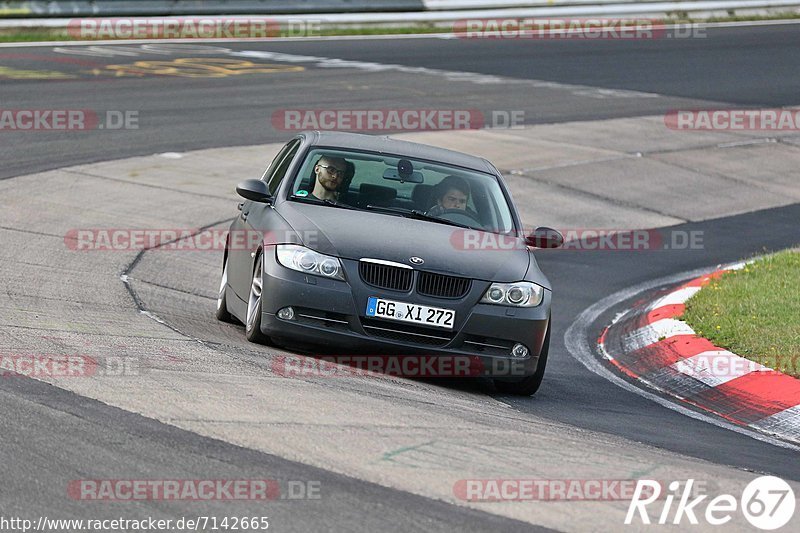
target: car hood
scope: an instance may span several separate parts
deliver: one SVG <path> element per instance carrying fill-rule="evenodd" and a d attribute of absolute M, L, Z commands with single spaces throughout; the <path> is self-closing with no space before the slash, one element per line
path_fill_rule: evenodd
<path fill-rule="evenodd" d="M 275 208 L 299 235 L 304 245 L 319 252 L 353 260 L 369 258 L 391 261 L 411 266 L 410 257 L 418 257 L 424 259 L 424 265 L 413 265 L 418 269 L 490 281 L 512 282 L 522 280 L 531 265 L 538 271 L 530 253 L 523 244 L 511 250 L 490 246 L 497 236 L 493 234 L 468 230 L 453 226 L 381 213 L 338 208 L 288 201 Z M 474 242 L 488 242 L 478 237 L 486 236 L 491 249 L 475 249 Z M 465 232 L 470 234 L 465 247 Z"/>

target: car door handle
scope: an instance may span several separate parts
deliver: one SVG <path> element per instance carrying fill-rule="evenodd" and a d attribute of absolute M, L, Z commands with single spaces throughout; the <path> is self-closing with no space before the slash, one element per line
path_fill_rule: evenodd
<path fill-rule="evenodd" d="M 242 208 L 243 210 L 244 202 L 240 203 L 239 203 L 237 207 L 241 212 Z"/>
<path fill-rule="evenodd" d="M 250 213 L 246 212 L 242 212 L 241 217 L 243 220 L 247 220 L 248 214 Z"/>

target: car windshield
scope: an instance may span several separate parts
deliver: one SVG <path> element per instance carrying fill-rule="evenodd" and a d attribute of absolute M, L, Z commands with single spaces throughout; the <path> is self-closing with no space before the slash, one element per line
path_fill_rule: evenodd
<path fill-rule="evenodd" d="M 510 207 L 496 177 L 490 174 L 423 160 L 383 154 L 320 148 L 311 150 L 300 168 L 289 191 L 290 200 L 311 202 L 328 207 L 346 207 L 383 213 L 389 216 L 405 216 L 493 232 L 506 233 L 515 231 Z"/>

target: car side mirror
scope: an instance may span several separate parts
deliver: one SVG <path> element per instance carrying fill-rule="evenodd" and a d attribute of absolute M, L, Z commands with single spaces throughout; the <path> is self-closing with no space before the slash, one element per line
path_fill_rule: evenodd
<path fill-rule="evenodd" d="M 562 246 L 564 242 L 564 238 L 560 232 L 554 229 L 546 227 L 538 227 L 529 235 L 525 239 L 525 241 L 528 246 L 539 248 L 558 248 Z"/>
<path fill-rule="evenodd" d="M 272 196 L 269 192 L 266 183 L 261 180 L 255 179 L 249 179 L 243 181 L 236 186 L 236 193 L 246 199 L 262 203 L 270 203 L 272 200 Z"/>

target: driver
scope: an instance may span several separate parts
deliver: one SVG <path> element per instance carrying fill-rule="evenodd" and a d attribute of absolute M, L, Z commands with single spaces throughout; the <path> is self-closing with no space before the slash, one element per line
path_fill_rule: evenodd
<path fill-rule="evenodd" d="M 470 188 L 469 184 L 465 179 L 458 176 L 451 175 L 444 178 L 436 187 L 435 191 L 436 205 L 429 209 L 427 214 L 431 216 L 440 216 L 445 210 L 452 209 L 466 210 L 470 194 Z"/>
<path fill-rule="evenodd" d="M 337 201 L 338 192 L 347 172 L 348 163 L 344 158 L 325 155 L 319 159 L 314 169 L 316 179 L 311 196 L 315 198 L 323 200 L 327 199 Z"/>

